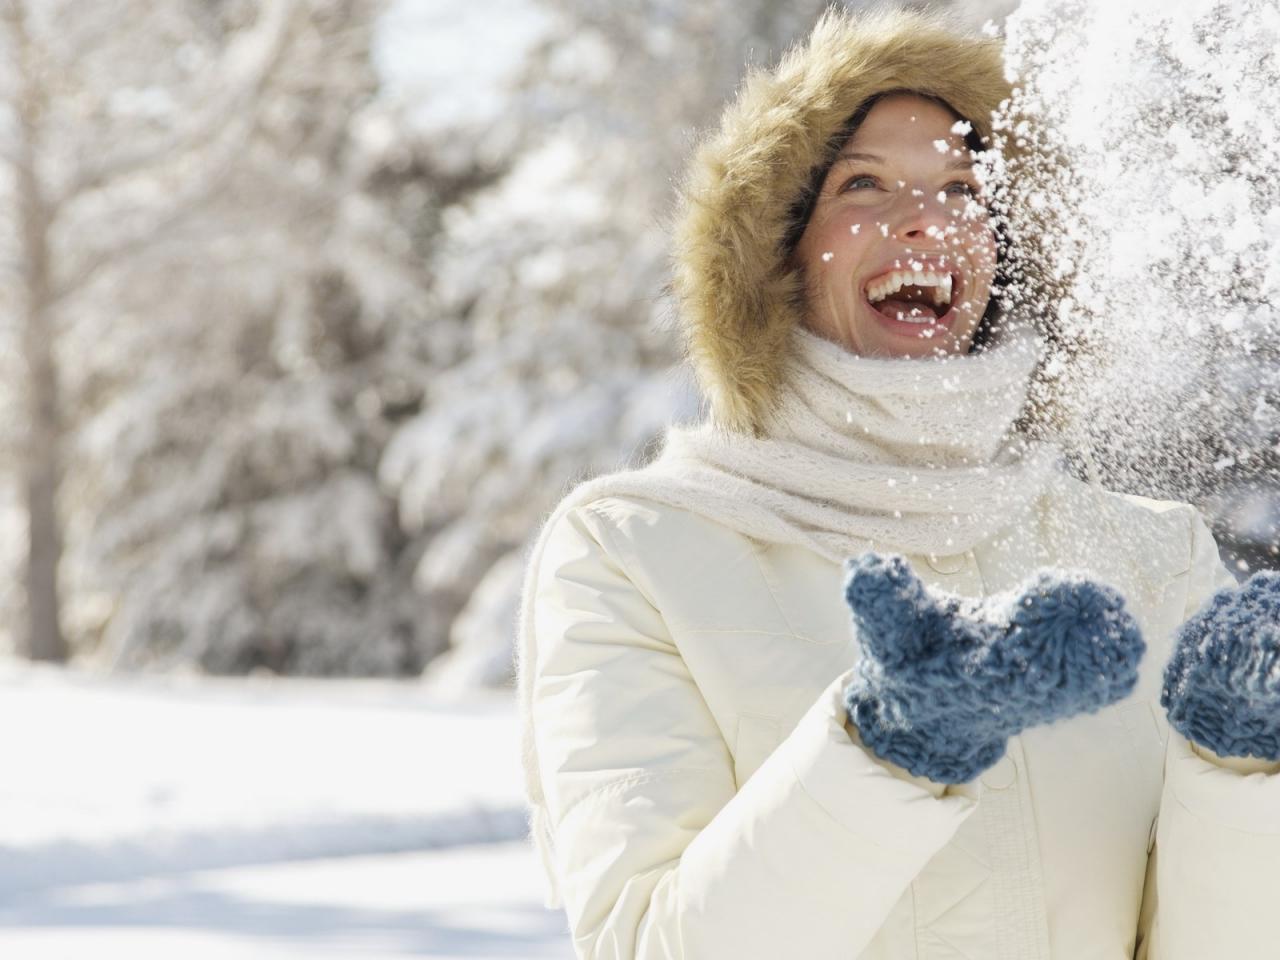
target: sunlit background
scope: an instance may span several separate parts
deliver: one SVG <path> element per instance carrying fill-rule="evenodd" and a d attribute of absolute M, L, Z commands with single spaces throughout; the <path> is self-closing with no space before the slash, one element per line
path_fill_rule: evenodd
<path fill-rule="evenodd" d="M 524 550 L 543 517 L 576 479 L 641 461 L 666 423 L 699 415 L 697 390 L 678 360 L 664 230 L 682 165 L 750 65 L 765 66 L 809 30 L 826 3 L 813 0 L 0 0 L 0 837 L 0 955 L 7 957 L 572 957 L 563 914 L 545 909 L 523 815 L 512 677 L 513 624 Z M 1021 212 L 1038 223 L 1068 295 L 1046 305 L 1094 351 L 1063 378 L 1079 417 L 1069 436 L 1111 488 L 1199 505 L 1236 573 L 1280 564 L 1280 316 L 1280 141 L 1274 107 L 1280 16 L 1270 3 L 1154 0 L 979 2 L 950 4 L 972 26 L 1008 32 L 1012 67 L 1035 71 L 1016 104 L 1051 122 L 1035 133 L 1077 162 L 1043 173 L 1041 197 Z"/>

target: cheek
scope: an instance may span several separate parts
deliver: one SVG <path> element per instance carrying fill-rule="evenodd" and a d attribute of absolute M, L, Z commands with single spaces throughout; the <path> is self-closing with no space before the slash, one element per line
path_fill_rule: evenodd
<path fill-rule="evenodd" d="M 819 266 L 852 268 L 865 258 L 867 250 L 872 242 L 874 228 L 855 216 L 845 216 L 830 220 L 815 239 L 817 243 L 815 249 Z M 830 257 L 823 259 L 823 253 L 831 253 Z"/>

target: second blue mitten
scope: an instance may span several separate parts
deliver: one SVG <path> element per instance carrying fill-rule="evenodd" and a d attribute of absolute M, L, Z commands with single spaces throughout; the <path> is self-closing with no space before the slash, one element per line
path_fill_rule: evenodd
<path fill-rule="evenodd" d="M 869 750 L 914 774 L 942 783 L 966 783 L 997 762 L 1005 752 L 1008 738 L 1031 726 L 1097 710 L 1122 698 L 1134 690 L 1145 645 L 1138 625 L 1115 589 L 1078 576 L 1039 571 L 1018 589 L 979 600 L 930 593 L 902 556 L 867 553 L 846 563 L 845 595 L 862 645 L 862 658 L 843 697 L 850 717 Z"/>
<path fill-rule="evenodd" d="M 1244 584 L 1219 590 L 1177 631 L 1173 654 L 1165 670 L 1161 701 L 1171 725 L 1187 738 L 1223 757 L 1236 756 L 1280 760 L 1280 571 L 1257 571 Z"/>

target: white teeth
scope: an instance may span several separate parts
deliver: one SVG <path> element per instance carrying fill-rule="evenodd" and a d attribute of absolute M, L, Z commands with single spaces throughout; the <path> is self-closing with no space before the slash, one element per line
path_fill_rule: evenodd
<path fill-rule="evenodd" d="M 907 285 L 934 288 L 934 301 L 940 305 L 950 305 L 952 291 L 952 277 L 948 274 L 941 274 L 924 271 L 892 271 L 877 282 L 867 287 L 867 297 L 873 303 L 884 299 Z"/>

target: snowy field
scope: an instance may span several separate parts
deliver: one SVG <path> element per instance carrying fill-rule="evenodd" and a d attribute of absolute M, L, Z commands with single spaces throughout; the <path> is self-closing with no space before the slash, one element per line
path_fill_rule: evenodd
<path fill-rule="evenodd" d="M 463 702 L 440 703 L 411 682 L 114 678 L 9 665 L 0 667 L 0 729 L 4 730 L 0 799 L 0 958 L 301 958 L 306 957 L 571 958 L 562 913 L 543 909 L 536 863 L 524 841 L 514 703 L 506 694 L 478 694 Z"/>

